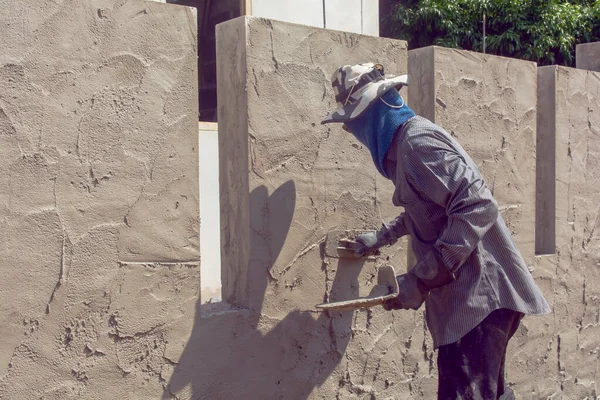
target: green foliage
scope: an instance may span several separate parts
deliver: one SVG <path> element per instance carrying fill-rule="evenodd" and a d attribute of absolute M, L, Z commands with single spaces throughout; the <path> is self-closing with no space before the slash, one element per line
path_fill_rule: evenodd
<path fill-rule="evenodd" d="M 417 48 L 430 45 L 437 45 L 476 51 L 483 51 L 483 15 L 486 14 L 486 49 L 487 53 L 535 61 L 542 65 L 555 64 L 573 66 L 575 62 L 575 44 L 600 41 L 600 0 L 581 0 L 577 1 L 557 0 L 392 0 L 392 14 L 382 21 L 388 36 L 409 41 L 409 48 Z"/>

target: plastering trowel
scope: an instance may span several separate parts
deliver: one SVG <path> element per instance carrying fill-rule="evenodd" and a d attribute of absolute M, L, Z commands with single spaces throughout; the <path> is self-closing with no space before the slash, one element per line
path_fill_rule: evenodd
<path fill-rule="evenodd" d="M 356 235 L 360 232 L 339 230 L 329 231 L 327 235 L 325 243 L 325 254 L 327 257 L 344 259 L 359 259 L 371 256 L 375 256 L 379 255 L 379 251 L 364 254 L 362 256 L 355 253 L 355 251 L 361 244 L 350 238 L 357 236 Z"/>
<path fill-rule="evenodd" d="M 316 305 L 316 309 L 327 311 L 338 311 L 353 310 L 381 305 L 386 301 L 397 297 L 399 290 L 395 272 L 393 266 L 382 266 L 378 268 L 377 277 L 377 285 L 374 286 L 368 296 L 349 300 L 328 303 L 324 303 Z M 357 255 L 354 251 L 357 243 L 347 238 L 352 234 L 347 231 L 331 231 L 327 236 L 325 243 L 325 256 L 333 258 L 341 258 L 358 259 L 379 254 L 373 253 L 362 256 Z"/>

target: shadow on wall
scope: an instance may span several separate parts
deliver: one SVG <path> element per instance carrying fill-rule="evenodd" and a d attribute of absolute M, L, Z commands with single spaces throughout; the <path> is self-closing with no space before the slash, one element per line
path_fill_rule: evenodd
<path fill-rule="evenodd" d="M 270 271 L 282 248 L 290 228 L 294 212 L 296 195 L 294 181 L 288 181 L 269 196 L 265 186 L 254 189 L 250 196 L 250 206 L 251 218 L 262 218 L 263 233 L 258 232 L 254 224 L 251 235 L 251 254 L 266 245 L 270 253 L 270 262 L 264 263 L 250 262 L 248 278 L 252 284 L 250 289 L 257 311 L 228 309 L 219 311 L 211 310 L 215 305 L 197 303 L 193 330 L 165 391 L 162 398 L 225 399 L 239 398 L 266 399 L 307 399 L 316 387 L 321 386 L 337 367 L 341 360 L 352 335 L 352 312 L 328 314 L 311 312 L 292 310 L 282 320 L 269 317 L 261 313 L 267 287 L 272 286 L 274 290 L 284 290 L 270 277 Z M 362 261 L 353 260 L 344 266 L 344 282 L 357 279 L 362 267 Z M 336 273 L 330 293 L 345 292 L 337 289 L 343 283 Z M 323 243 L 321 249 L 324 272 L 326 263 Z M 358 295 L 357 285 L 354 293 L 346 293 L 354 297 Z M 345 379 L 345 375 L 340 375 L 339 381 Z M 339 380 L 333 381 L 337 389 Z"/>

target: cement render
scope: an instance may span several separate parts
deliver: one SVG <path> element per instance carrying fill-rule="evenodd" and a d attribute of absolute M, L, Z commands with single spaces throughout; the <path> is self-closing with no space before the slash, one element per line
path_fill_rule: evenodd
<path fill-rule="evenodd" d="M 314 305 L 326 301 L 347 299 L 368 292 L 375 283 L 377 263 L 392 263 L 399 272 L 406 269 L 406 242 L 385 251 L 385 256 L 364 262 L 332 260 L 323 254 L 325 235 L 331 229 L 375 229 L 402 211 L 391 204 L 393 186 L 376 172 L 367 150 L 338 126 L 324 126 L 319 123 L 335 105 L 330 79 L 333 70 L 341 64 L 372 61 L 382 62 L 389 73 L 407 73 L 406 42 L 318 29 L 255 18 L 241 18 L 218 25 L 217 32 L 219 87 L 223 295 L 236 309 L 213 316 L 200 305 L 197 310 L 205 322 L 197 325 L 197 338 L 203 337 L 216 318 L 235 327 L 230 339 L 219 338 L 217 346 L 192 339 L 188 345 L 196 353 L 206 350 L 218 357 L 219 348 L 229 346 L 232 362 L 242 364 L 244 373 L 226 384 L 222 378 L 231 364 L 195 368 L 183 364 L 174 377 L 172 391 L 190 381 L 193 389 L 191 395 L 214 393 L 219 398 L 235 398 L 241 387 L 253 398 L 338 398 L 435 396 L 436 386 L 432 342 L 427 335 L 422 312 L 389 313 L 380 308 L 349 313 L 315 314 Z"/>
<path fill-rule="evenodd" d="M 377 59 L 387 64 L 390 73 L 406 71 L 406 45 L 401 42 L 274 22 L 252 18 L 245 29 L 240 27 L 243 19 L 222 26 L 217 33 L 220 38 L 227 34 L 221 30 L 229 27 L 248 36 L 235 38 L 237 43 L 247 43 L 246 58 L 239 59 L 238 71 L 247 71 L 236 84 L 236 90 L 221 97 L 220 110 L 223 115 L 236 112 L 236 126 L 230 125 L 226 116 L 220 124 L 222 179 L 222 194 L 227 193 L 227 202 L 249 196 L 249 200 L 231 207 L 222 208 L 222 219 L 231 218 L 232 211 L 247 215 L 249 226 L 245 222 L 232 222 L 222 228 L 226 243 L 235 235 L 239 241 L 233 246 L 223 245 L 224 269 L 236 267 L 234 292 L 230 291 L 230 279 L 224 279 L 223 297 L 234 304 L 256 309 L 262 296 L 253 296 L 252 282 L 260 281 L 259 275 L 241 282 L 242 276 L 266 265 L 272 266 L 268 273 L 275 284 L 283 274 L 281 285 L 288 286 L 307 270 L 296 268 L 309 258 L 316 277 L 322 273 L 319 246 L 328 231 L 334 227 L 351 228 L 377 227 L 381 222 L 395 217 L 401 211 L 382 199 L 391 197 L 392 185 L 371 168 L 369 152 L 337 126 L 323 126 L 319 121 L 335 106 L 329 76 L 339 63 L 371 59 Z M 307 311 L 324 298 L 323 287 L 303 278 L 307 287 L 286 294 L 298 298 L 292 301 Z M 249 155 L 247 164 L 231 167 L 231 163 L 241 158 L 231 154 L 232 142 Z M 247 120 L 241 120 L 240 107 L 230 107 L 233 100 L 247 103 Z M 248 186 L 227 184 L 230 176 L 248 180 Z M 228 86 L 234 81 L 225 68 L 219 81 Z M 247 229 L 251 232 L 249 237 L 236 234 Z M 248 258 L 242 258 L 246 248 L 249 253 Z M 309 289 L 316 293 L 311 296 L 307 293 Z M 230 57 L 224 53 L 223 58 L 229 61 Z M 221 49 L 230 46 L 218 44 Z"/>
<path fill-rule="evenodd" d="M 597 397 L 600 392 L 600 358 L 597 353 L 600 348 L 600 285 L 600 236 L 600 141 L 600 73 L 564 67 L 555 67 L 555 88 L 556 126 L 555 130 L 556 202 L 555 214 L 556 232 L 556 269 L 552 280 L 554 297 L 553 303 L 559 376 L 558 381 L 563 392 L 573 398 Z"/>
<path fill-rule="evenodd" d="M 537 69 L 534 63 L 464 51 L 434 47 L 428 47 L 409 51 L 409 73 L 411 80 L 408 103 L 417 113 L 434 121 L 457 139 L 477 164 L 499 204 L 500 210 L 522 254 L 530 266 L 537 283 L 546 297 L 552 295 L 551 272 L 552 260 L 535 257 L 536 164 L 536 122 L 541 119 L 548 120 L 550 114 L 537 117 Z M 539 394 L 556 394 L 557 369 L 547 360 L 556 354 L 554 332 L 548 332 L 552 316 L 525 318 L 511 343 L 507 361 L 507 380 L 520 399 L 547 398 Z M 537 374 L 542 369 L 546 374 Z"/>
<path fill-rule="evenodd" d="M 196 121 L 195 16 L 186 8 L 135 1 L 3 3 L 10 16 L 0 32 L 5 39 L 0 57 L 0 181 L 7 190 L 0 192 L 2 275 L 0 289 L 0 398 L 158 398 L 247 398 L 341 399 L 436 398 L 435 354 L 421 312 L 372 310 L 330 315 L 314 313 L 313 304 L 363 294 L 373 283 L 376 263 L 390 262 L 401 272 L 406 265 L 406 242 L 362 266 L 322 256 L 324 234 L 331 228 L 372 228 L 401 211 L 391 206 L 391 186 L 376 173 L 366 150 L 336 126 L 322 127 L 318 122 L 335 105 L 328 80 L 337 64 L 367 61 L 377 57 L 392 74 L 406 72 L 406 43 L 250 18 L 232 21 L 219 26 L 220 115 L 224 293 L 232 304 L 201 304 L 199 300 Z M 550 316 L 524 319 L 509 349 L 508 380 L 520 398 L 595 398 L 598 394 L 600 289 L 598 279 L 600 256 L 598 103 L 600 79 L 597 73 L 560 67 L 540 68 L 540 82 L 555 80 L 554 89 L 538 87 L 538 121 L 556 121 L 538 128 L 538 153 L 528 140 L 537 116 L 530 112 L 532 79 L 529 63 L 463 52 L 443 54 L 444 63 L 412 63 L 435 58 L 438 49 L 409 52 L 409 72 L 427 87 L 421 99 L 409 96 L 411 107 L 431 113 L 444 128 L 452 130 L 480 164 L 486 179 L 513 183 L 518 170 L 528 186 L 537 180 L 527 159 L 555 166 L 556 193 L 550 185 L 537 185 L 538 196 L 555 196 L 555 255 L 533 256 L 534 226 L 520 224 L 523 217 L 534 219 L 534 207 L 525 216 L 520 210 L 536 203 L 527 190 L 514 192 L 521 206 L 505 210 L 537 280 L 554 311 Z M 555 139 L 555 152 L 539 152 L 539 143 Z M 446 99 L 456 96 L 467 102 L 457 108 Z M 508 134 L 505 153 L 497 135 Z M 457 112 L 470 122 L 463 124 L 452 118 Z M 495 193 L 513 193 L 498 183 Z M 490 135 L 481 140 L 475 127 Z M 505 167 L 506 157 L 518 167 Z"/>
<path fill-rule="evenodd" d="M 199 285 L 199 241 L 197 131 L 197 41 L 195 12 L 188 8 L 143 1 L 0 1 L 2 11 L 0 65 L 0 187 L 0 274 L 0 399 L 156 398 L 162 391 L 189 337 Z"/>
<path fill-rule="evenodd" d="M 376 191 L 358 183 L 338 188 L 326 180 L 314 188 L 315 170 L 293 167 L 303 161 L 297 153 L 287 150 L 286 141 L 297 141 L 292 149 L 302 149 L 307 133 L 319 132 L 317 122 L 323 111 L 314 110 L 315 125 L 292 137 L 289 133 L 314 121 L 301 107 L 315 107 L 315 102 L 300 99 L 311 90 L 312 76 L 310 72 L 284 74 L 294 70 L 291 56 L 284 62 L 279 56 L 277 36 L 279 28 L 277 23 L 250 19 L 244 29 L 238 20 L 222 27 L 249 36 L 234 41 L 247 43 L 247 65 L 236 68 L 247 75 L 236 92 L 248 106 L 248 126 L 237 125 L 236 143 L 248 148 L 248 189 L 259 187 L 261 201 L 246 200 L 252 241 L 261 245 L 258 256 L 250 245 L 248 257 L 262 260 L 249 262 L 249 270 L 235 276 L 258 270 L 263 277 L 258 290 L 233 283 L 229 299 L 248 309 L 230 312 L 229 318 L 257 328 L 236 330 L 259 349 L 265 339 L 276 343 L 278 358 L 267 351 L 253 357 L 250 368 L 277 360 L 288 369 L 266 368 L 262 383 L 272 385 L 276 397 L 297 394 L 296 398 L 435 398 L 437 382 L 435 358 L 421 312 L 385 312 L 378 308 L 349 315 L 317 316 L 301 310 L 311 303 L 305 300 L 324 291 L 309 268 L 320 262 L 326 272 L 325 300 L 332 298 L 331 293 L 357 294 L 356 286 L 365 284 L 350 262 L 331 267 L 333 261 L 317 255 L 295 232 L 305 224 L 323 220 L 298 211 L 304 195 L 309 192 L 318 216 L 331 200 L 319 204 L 313 190 L 327 187 L 328 194 L 349 191 Z M 544 136 L 555 115 L 555 107 L 546 107 L 551 96 L 540 96 L 539 117 L 536 112 L 538 92 L 537 71 L 533 63 L 451 50 L 428 48 L 409 53 L 409 73 L 424 91 L 420 99 L 410 87 L 409 103 L 453 133 L 479 163 L 483 173 L 494 188 L 505 217 L 531 267 L 532 273 L 554 310 L 549 316 L 525 318 L 511 343 L 507 363 L 508 382 L 520 398 L 594 398 L 598 392 L 598 317 L 597 273 L 600 260 L 596 226 L 598 221 L 595 174 L 597 152 L 596 75 L 573 76 L 571 81 L 556 80 L 556 115 L 575 115 L 579 123 L 557 120 L 555 127 L 547 132 L 556 132 L 556 161 L 538 154 L 539 165 L 556 165 L 556 255 L 535 256 L 536 121 L 547 121 L 538 135 Z M 353 165 L 358 156 L 335 158 L 342 153 L 347 135 L 336 136 L 332 129 L 327 140 L 335 141 L 336 152 L 327 152 L 323 143 L 314 154 L 324 154 L 334 161 L 321 173 L 329 174 L 345 161 L 355 174 L 366 174 L 364 165 L 370 165 L 369 156 Z M 579 184 L 577 191 L 559 187 L 567 171 L 575 171 Z M 377 206 L 386 211 L 386 186 L 377 186 Z M 293 243 L 299 250 L 290 252 L 292 262 L 279 264 L 285 247 Z M 299 35 L 293 27 L 285 27 L 286 38 L 313 37 L 317 34 Z M 537 187 L 538 196 L 555 196 L 552 186 Z M 560 211 L 563 206 L 582 203 L 571 216 Z M 579 159 L 575 155 L 568 138 L 578 138 Z M 201 375 L 206 383 L 220 374 L 219 370 Z M 209 385 L 214 391 L 227 397 L 235 392 Z M 297 87 L 297 76 L 311 76 L 303 87 Z M 318 60 L 312 46 L 308 46 L 308 60 Z M 252 33 L 263 31 L 261 42 L 256 43 Z M 293 218 L 280 209 L 293 207 Z M 293 291 L 301 288 L 302 297 L 296 300 Z M 235 193 L 230 187 L 222 186 L 223 193 Z M 351 62 L 346 54 L 337 63 Z M 291 227 L 282 232 L 280 222 Z M 252 329 L 260 330 L 261 335 L 252 335 Z M 263 254 L 271 254 L 269 259 L 260 259 Z M 356 213 L 368 216 L 368 209 Z M 255 188 L 248 198 L 257 197 Z M 344 210 L 354 210 L 349 202 Z M 306 326 L 306 330 L 286 326 Z M 294 186 L 287 180 L 293 175 Z"/>
<path fill-rule="evenodd" d="M 593 71 L 600 72 L 600 42 L 589 43 L 581 44 L 576 46 L 576 64 L 577 68 L 582 69 Z"/>
<path fill-rule="evenodd" d="M 409 104 L 418 112 L 433 119 L 459 140 L 476 161 L 499 202 L 505 218 L 537 282 L 554 311 L 549 316 L 525 318 L 511 343 L 507 363 L 507 380 L 521 399 L 552 398 L 595 398 L 599 392 L 598 379 L 600 338 L 597 276 L 600 259 L 600 248 L 596 228 L 599 222 L 598 173 L 598 93 L 600 80 L 597 73 L 560 67 L 542 67 L 537 70 L 532 63 L 468 52 L 432 47 L 409 51 L 409 73 L 416 84 L 409 87 Z M 533 141 L 532 134 L 537 131 L 537 139 Z"/>
<path fill-rule="evenodd" d="M 538 204 L 545 204 L 536 228 L 541 230 L 546 252 L 554 245 L 554 254 L 536 257 L 534 275 L 554 312 L 547 317 L 524 319 L 510 350 L 514 353 L 510 362 L 509 377 L 524 399 L 553 398 L 596 398 L 600 392 L 600 359 L 597 352 L 600 347 L 600 298 L 599 293 L 600 241 L 598 236 L 600 195 L 598 180 L 600 153 L 599 129 L 600 117 L 597 106 L 600 96 L 600 74 L 566 67 L 550 66 L 538 68 L 539 85 L 538 90 L 538 121 L 545 121 L 538 128 L 538 166 L 545 169 L 544 174 L 538 174 Z M 549 230 L 553 237 L 544 238 Z"/>
<path fill-rule="evenodd" d="M 414 85 L 409 85 L 408 103 L 418 114 L 430 119 L 442 127 L 457 139 L 477 164 L 499 205 L 501 213 L 513 235 L 523 256 L 529 264 L 533 264 L 535 251 L 535 156 L 537 72 L 535 63 L 507 58 L 438 47 L 429 47 L 409 51 L 409 75 Z"/>

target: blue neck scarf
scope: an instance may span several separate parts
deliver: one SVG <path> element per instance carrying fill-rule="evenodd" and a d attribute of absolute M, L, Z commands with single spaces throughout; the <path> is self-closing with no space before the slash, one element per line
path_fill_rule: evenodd
<path fill-rule="evenodd" d="M 383 167 L 384 160 L 395 134 L 399 127 L 411 118 L 416 114 L 406 105 L 399 109 L 390 107 L 378 99 L 370 106 L 358 117 L 345 123 L 347 127 L 358 140 L 369 149 L 370 153 L 377 169 L 384 177 L 389 178 L 386 173 Z M 398 106 L 402 105 L 403 101 L 397 90 L 392 89 L 382 96 L 381 98 L 391 105 Z"/>

